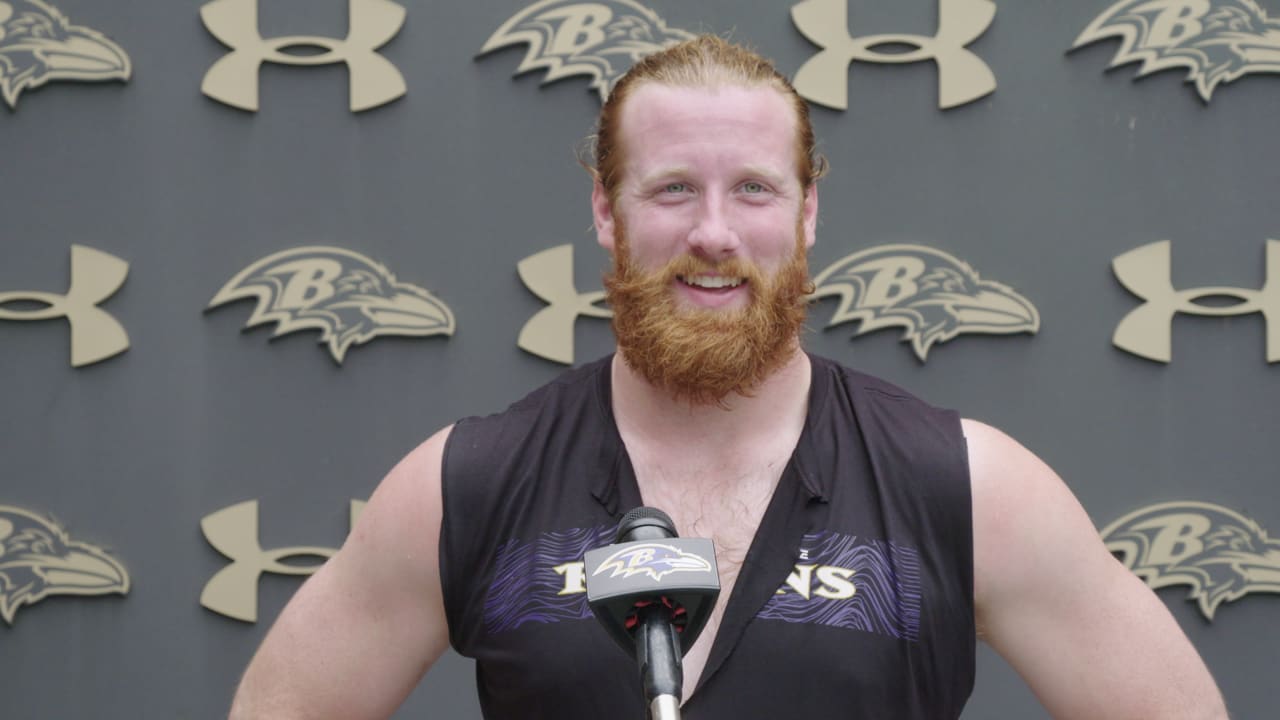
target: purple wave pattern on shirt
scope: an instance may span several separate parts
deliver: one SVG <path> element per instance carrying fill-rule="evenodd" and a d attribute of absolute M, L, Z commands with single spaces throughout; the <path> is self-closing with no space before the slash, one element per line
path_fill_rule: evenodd
<path fill-rule="evenodd" d="M 541 534 L 529 542 L 512 539 L 498 549 L 493 578 L 484 603 L 484 620 L 487 631 L 494 633 L 515 629 L 528 622 L 545 623 L 586 619 L 592 615 L 584 592 L 562 595 L 566 579 L 553 569 L 566 563 L 581 562 L 585 551 L 609 544 L 616 529 L 610 525 L 591 528 L 577 528 Z"/>
<path fill-rule="evenodd" d="M 801 547 L 807 550 L 808 559 L 796 561 L 800 564 L 837 567 L 855 571 L 849 579 L 857 589 L 853 597 L 845 599 L 828 599 L 811 592 L 808 599 L 784 582 L 781 594 L 775 594 L 756 617 L 789 622 L 819 624 L 878 633 L 914 642 L 918 640 L 922 597 L 919 554 L 915 549 L 889 542 L 830 532 L 805 534 Z M 815 574 L 813 581 L 814 589 L 822 585 Z"/>

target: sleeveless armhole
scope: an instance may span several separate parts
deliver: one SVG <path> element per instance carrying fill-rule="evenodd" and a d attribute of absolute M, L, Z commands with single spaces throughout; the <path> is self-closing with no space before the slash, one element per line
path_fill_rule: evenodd
<path fill-rule="evenodd" d="M 883 381 L 854 373 L 846 380 L 855 389 L 855 410 L 867 444 L 868 453 L 876 474 L 886 479 L 882 486 L 894 494 L 890 505 L 899 510 L 891 522 L 910 527 L 909 533 L 919 542 L 923 560 L 946 587 L 941 591 L 953 601 L 927 608 L 923 623 L 952 638 L 954 656 L 940 660 L 938 671 L 954 677 L 966 699 L 974 684 L 976 671 L 976 625 L 974 616 L 972 500 L 967 445 L 957 411 L 936 408 Z"/>
<path fill-rule="evenodd" d="M 483 417 L 464 418 L 456 424 L 445 446 L 442 462 L 442 515 L 439 554 L 442 591 L 451 644 L 460 654 L 467 655 L 475 632 L 482 625 L 483 587 L 476 579 L 487 575 L 511 513 L 522 497 L 515 489 L 520 483 L 520 475 L 511 468 L 511 456 L 495 450 L 519 445 L 528 436 L 529 414 L 521 411 L 518 404 L 504 413 Z"/>

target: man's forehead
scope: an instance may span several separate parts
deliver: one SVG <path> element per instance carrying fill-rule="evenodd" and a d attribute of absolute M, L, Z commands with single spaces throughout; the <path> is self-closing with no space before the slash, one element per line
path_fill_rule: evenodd
<path fill-rule="evenodd" d="M 784 94 L 770 85 L 719 84 L 690 86 L 666 84 L 648 81 L 630 90 L 617 114 L 618 140 L 626 152 L 636 149 L 640 136 L 648 143 L 681 133 L 686 129 L 693 131 L 720 123 L 755 126 L 753 137 L 763 139 L 774 134 L 789 149 L 794 148 L 797 130 L 797 113 Z"/>
<path fill-rule="evenodd" d="M 677 103 L 707 99 L 716 100 L 745 96 L 759 97 L 785 111 L 785 116 L 794 124 L 796 112 L 786 96 L 780 89 L 768 84 L 748 84 L 723 82 L 693 85 L 671 84 L 653 80 L 642 80 L 634 86 L 623 101 L 619 114 L 621 121 L 628 115 L 634 115 L 637 110 L 659 104 L 673 102 Z"/>

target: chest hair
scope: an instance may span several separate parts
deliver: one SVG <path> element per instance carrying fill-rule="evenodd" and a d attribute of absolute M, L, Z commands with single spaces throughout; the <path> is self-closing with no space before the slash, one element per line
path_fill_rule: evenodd
<path fill-rule="evenodd" d="M 702 673 L 745 558 L 789 456 L 789 451 L 771 459 L 759 459 L 750 463 L 723 464 L 671 463 L 670 458 L 632 457 L 643 502 L 649 506 L 659 508 L 671 516 L 681 537 L 701 537 L 713 540 L 721 588 L 720 595 L 704 630 L 683 660 L 685 699 L 689 697 Z"/>

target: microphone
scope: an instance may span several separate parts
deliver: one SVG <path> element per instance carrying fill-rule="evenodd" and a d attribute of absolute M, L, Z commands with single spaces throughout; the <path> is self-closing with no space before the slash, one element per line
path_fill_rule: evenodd
<path fill-rule="evenodd" d="M 595 615 L 618 644 L 638 662 L 645 699 L 653 720 L 679 720 L 683 680 L 681 659 L 704 628 L 720 590 L 713 543 L 705 538 L 679 538 L 671 519 L 659 509 L 642 507 L 630 511 L 620 520 L 614 544 L 588 551 L 584 557 L 588 603 Z"/>

